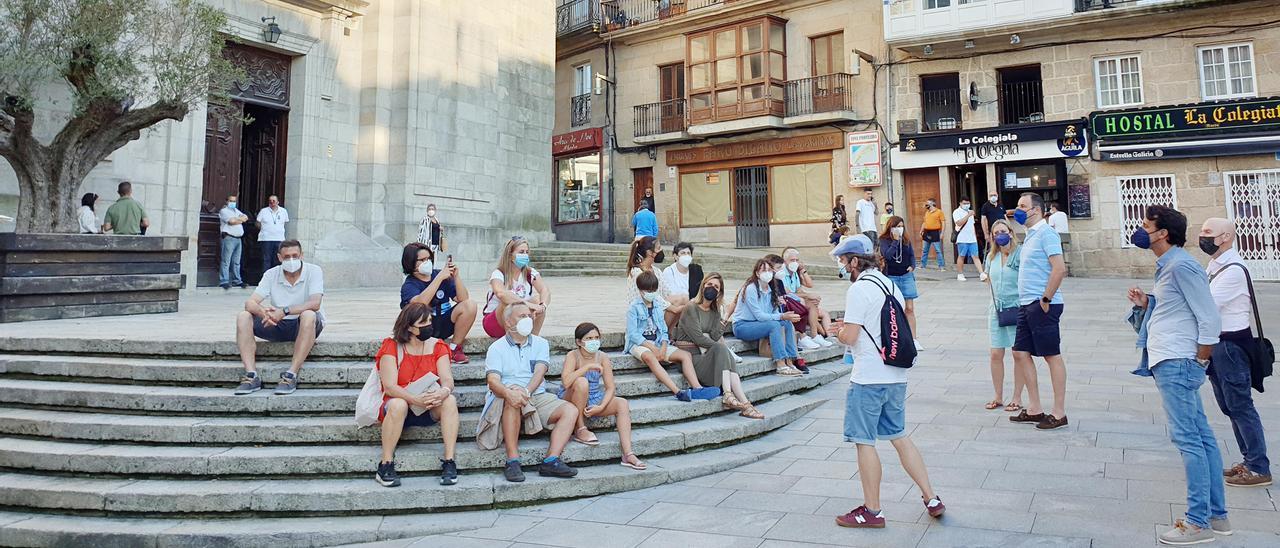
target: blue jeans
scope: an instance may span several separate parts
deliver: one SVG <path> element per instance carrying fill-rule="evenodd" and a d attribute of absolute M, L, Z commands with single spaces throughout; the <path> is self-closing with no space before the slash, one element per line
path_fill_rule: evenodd
<path fill-rule="evenodd" d="M 278 254 L 282 241 L 261 241 L 262 263 L 262 272 L 264 273 L 279 264 L 278 259 Z"/>
<path fill-rule="evenodd" d="M 1226 516 L 1222 457 L 1213 432 L 1208 423 L 1198 389 L 1206 380 L 1206 371 L 1194 359 L 1172 359 L 1163 361 L 1151 368 L 1167 417 L 1172 441 L 1179 450 L 1183 459 L 1188 493 L 1186 521 L 1200 528 L 1209 528 L 1209 519 Z"/>
<path fill-rule="evenodd" d="M 1252 399 L 1250 365 L 1246 351 L 1234 342 L 1224 340 L 1214 346 L 1211 365 L 1208 373 L 1216 400 L 1223 414 L 1230 418 L 1233 431 L 1247 468 L 1258 474 L 1270 475 L 1270 471 L 1263 428 Z"/>
<path fill-rule="evenodd" d="M 750 342 L 769 337 L 773 360 L 779 360 L 798 357 L 795 332 L 793 325 L 785 320 L 768 321 L 739 320 L 733 322 L 733 335 L 742 340 Z"/>
<path fill-rule="evenodd" d="M 937 265 L 940 269 L 944 267 L 944 261 L 941 242 L 922 242 L 922 252 L 920 265 L 921 269 L 927 266 L 930 249 L 933 249 L 937 258 Z"/>
<path fill-rule="evenodd" d="M 241 273 L 242 239 L 223 235 L 221 241 L 221 249 L 219 281 L 220 285 L 239 285 L 243 284 Z"/>

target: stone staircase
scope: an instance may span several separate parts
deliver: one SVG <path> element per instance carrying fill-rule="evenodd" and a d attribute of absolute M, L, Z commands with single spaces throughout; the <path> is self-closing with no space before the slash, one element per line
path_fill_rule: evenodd
<path fill-rule="evenodd" d="M 568 242 L 547 242 L 537 246 L 533 253 L 535 266 L 544 274 L 561 276 L 612 276 L 625 277 L 629 244 L 611 244 Z M 706 246 L 695 246 L 695 260 L 703 266 L 704 272 L 721 272 L 731 287 L 737 287 L 747 276 L 757 258 L 779 250 L 732 250 Z M 834 264 L 825 260 L 818 262 L 811 261 L 810 275 L 816 279 L 837 280 Z M 668 253 L 665 262 L 659 266 L 664 269 L 674 261 L 669 243 L 662 247 Z"/>
<path fill-rule="evenodd" d="M 381 540 L 487 526 L 462 520 L 454 524 L 434 513 L 495 508 L 642 488 L 696 477 L 747 464 L 778 452 L 786 446 L 754 439 L 792 422 L 822 402 L 800 394 L 844 375 L 838 346 L 803 353 L 813 366 L 811 374 L 790 379 L 774 375 L 768 359 L 754 355 L 742 341 L 728 340 L 745 359 L 739 367 L 747 394 L 769 418 L 755 421 L 723 411 L 719 399 L 686 403 L 673 399 L 640 362 L 620 352 L 621 333 L 608 333 L 603 342 L 615 367 L 618 393 L 632 401 L 634 451 L 651 466 L 641 473 L 616 465 L 621 451 L 611 418 L 589 422 L 602 442 L 595 448 L 571 442 L 563 457 L 581 470 L 574 479 L 550 479 L 531 474 L 525 483 L 511 484 L 502 479 L 503 451 L 480 451 L 471 441 L 484 395 L 484 341 L 468 341 L 472 363 L 454 366 L 463 421 L 456 459 L 463 473 L 457 486 L 439 486 L 440 431 L 437 427 L 408 429 L 396 455 L 405 484 L 390 490 L 371 481 L 380 454 L 378 428 L 357 428 L 352 416 L 355 400 L 370 371 L 377 342 L 320 342 L 303 373 L 301 390 L 290 396 L 274 396 L 267 390 L 246 397 L 231 394 L 241 370 L 233 343 L 159 342 L 57 338 L 0 338 L 0 545 L 320 545 Z M 263 378 L 278 379 L 290 347 L 270 342 L 259 346 Z M 520 440 L 520 457 L 526 466 L 536 465 L 545 453 L 548 439 L 544 435 Z M 550 337 L 555 362 L 548 378 L 557 380 L 570 337 Z"/>

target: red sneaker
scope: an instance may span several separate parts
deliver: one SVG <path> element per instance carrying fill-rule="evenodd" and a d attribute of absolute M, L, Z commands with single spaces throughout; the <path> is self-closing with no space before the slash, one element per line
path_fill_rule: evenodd
<path fill-rule="evenodd" d="M 934 498 L 923 502 L 929 515 L 934 518 L 940 518 L 944 513 L 946 508 L 939 496 L 935 496 Z"/>
<path fill-rule="evenodd" d="M 860 506 L 845 515 L 839 516 L 835 519 L 838 526 L 853 528 L 884 528 L 886 522 L 882 512 L 875 514 L 871 514 L 869 510 L 864 506 Z"/>
<path fill-rule="evenodd" d="M 460 364 L 464 364 L 469 363 L 469 359 L 463 351 L 462 345 L 460 345 L 453 349 L 450 358 L 452 363 Z"/>

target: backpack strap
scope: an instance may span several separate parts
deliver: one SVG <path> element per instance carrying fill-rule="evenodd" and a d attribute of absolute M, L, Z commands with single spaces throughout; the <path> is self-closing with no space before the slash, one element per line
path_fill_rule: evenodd
<path fill-rule="evenodd" d="M 1259 339 L 1264 338 L 1263 329 L 1253 283 L 1248 269 L 1242 262 L 1233 262 L 1224 266 L 1210 276 L 1210 282 L 1227 269 L 1233 266 L 1239 267 L 1245 275 L 1253 313 L 1255 323 L 1257 326 Z"/>

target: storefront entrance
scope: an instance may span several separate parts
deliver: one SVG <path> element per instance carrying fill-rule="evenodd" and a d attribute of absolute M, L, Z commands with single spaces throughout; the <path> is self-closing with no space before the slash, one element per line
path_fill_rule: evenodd
<path fill-rule="evenodd" d="M 940 180 L 937 168 L 926 168 L 904 171 L 904 184 L 907 203 L 903 211 L 907 227 L 904 233 L 911 238 L 913 248 L 918 256 L 922 253 L 922 244 L 920 236 L 920 231 L 926 211 L 925 204 L 930 199 L 940 202 Z"/>
<path fill-rule="evenodd" d="M 1224 178 L 1228 215 L 1236 224 L 1237 239 L 1235 245 L 1251 272 L 1253 278 L 1259 280 L 1280 280 L 1280 170 L 1261 170 L 1255 171 L 1226 173 Z"/>
<path fill-rule="evenodd" d="M 761 166 L 754 166 L 734 169 L 734 174 L 736 246 L 740 248 L 747 247 L 766 247 L 770 245 L 769 240 L 768 168 Z"/>
<path fill-rule="evenodd" d="M 954 166 L 952 174 L 952 194 L 954 206 L 958 207 L 962 198 L 969 198 L 975 217 L 970 221 L 975 223 L 974 228 L 978 241 L 979 249 L 985 249 L 985 235 L 982 229 L 980 213 L 982 204 L 986 202 L 988 193 L 987 181 L 985 165 Z M 947 219 L 951 220 L 950 212 L 948 212 Z M 954 241 L 952 247 L 954 251 Z"/>

